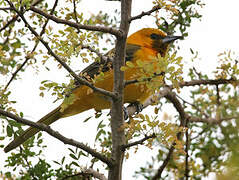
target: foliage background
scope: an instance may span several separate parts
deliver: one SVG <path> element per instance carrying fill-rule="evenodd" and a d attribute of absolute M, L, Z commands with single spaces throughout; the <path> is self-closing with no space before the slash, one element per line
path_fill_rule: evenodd
<path fill-rule="evenodd" d="M 236 15 L 238 4 L 236 1 L 231 0 L 226 2 L 222 2 L 210 1 L 206 2 L 206 6 L 201 10 L 200 10 L 203 17 L 201 22 L 193 22 L 190 28 L 188 37 L 183 41 L 178 43 L 180 50 L 177 52 L 184 57 L 185 69 L 189 66 L 194 66 L 204 74 L 214 70 L 219 58 L 217 55 L 225 51 L 225 49 L 230 49 L 236 52 L 239 52 L 238 44 L 239 38 L 237 35 L 239 28 L 237 23 L 237 15 Z M 24 114 L 27 118 L 37 120 L 50 110 L 57 106 L 55 104 L 50 103 L 56 99 L 47 94 L 44 98 L 39 98 L 39 83 L 43 80 L 51 78 L 51 80 L 56 81 L 61 80 L 61 82 L 65 81 L 67 83 L 64 70 L 59 70 L 57 74 L 40 67 L 39 72 L 44 72 L 39 76 L 35 74 L 33 76 L 34 66 L 23 73 L 22 80 L 14 82 L 14 86 L 19 87 L 12 91 L 11 97 L 18 102 L 16 106 L 17 109 L 22 112 L 28 112 Z M 80 141 L 86 141 L 86 134 L 90 134 L 87 138 L 88 143 L 93 146 L 95 135 L 92 133 L 96 131 L 97 124 L 101 120 L 91 120 L 86 124 L 81 122 L 81 120 L 86 118 L 90 113 L 92 114 L 95 112 L 91 111 L 71 118 L 75 120 L 64 119 L 53 124 L 53 128 L 62 131 L 66 136 L 75 138 Z M 47 158 L 56 159 L 61 156 L 62 151 L 55 151 L 55 149 L 65 149 L 64 145 L 60 142 L 52 138 L 47 138 L 45 142 L 47 145 L 49 150 L 44 153 Z M 104 11 L 113 10 L 108 4 L 109 2 L 102 1 L 96 6 L 89 6 L 90 2 L 88 1 L 82 1 L 84 9 L 87 9 L 86 14 L 94 13 L 99 10 L 104 9 Z M 133 32 L 144 27 L 155 27 L 153 17 L 146 17 L 131 24 L 130 32 Z M 135 168 L 132 164 L 145 164 L 140 159 L 132 156 L 125 162 L 125 170 L 122 171 L 127 173 L 123 175 L 132 177 L 132 174 Z M 133 14 L 138 14 L 151 8 L 151 4 L 147 8 L 148 3 L 139 3 L 133 0 Z M 141 157 L 143 156 L 150 160 L 151 153 L 152 151 L 142 146 L 139 150 L 137 156 Z M 188 61 L 190 59 L 196 54 L 192 55 L 190 49 L 199 52 L 198 58 L 192 63 Z M 6 156 L 1 151 L 0 156 L 1 162 Z M 48 64 L 48 68 L 53 69 L 57 64 Z M 83 69 L 77 63 L 73 66 L 77 69 Z M 111 2 L 113 7 L 119 6 L 117 2 Z M 146 108 L 145 113 L 150 112 L 150 108 Z M 0 81 L 4 83 L 5 78 L 1 78 Z M 171 114 L 166 108 L 165 112 Z M 76 123 L 74 126 L 70 125 L 72 123 Z M 79 133 L 79 126 L 80 128 L 80 136 Z M 21 89 L 25 89 L 22 92 Z M 169 110 L 172 107 L 168 107 Z M 90 131 L 88 127 L 91 127 Z M 105 7 L 110 7 L 106 9 Z"/>

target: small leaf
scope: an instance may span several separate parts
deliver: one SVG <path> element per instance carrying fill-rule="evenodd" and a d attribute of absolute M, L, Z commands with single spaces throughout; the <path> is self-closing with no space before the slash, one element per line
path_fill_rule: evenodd
<path fill-rule="evenodd" d="M 85 123 L 86 122 L 93 117 L 91 116 L 87 118 L 83 121 Z"/>
<path fill-rule="evenodd" d="M 128 68 L 129 67 L 123 66 L 119 69 L 122 71 L 126 71 Z"/>
<path fill-rule="evenodd" d="M 70 163 L 74 165 L 76 165 L 74 166 L 81 167 L 77 164 L 79 163 L 77 163 L 73 161 L 73 162 Z"/>
<path fill-rule="evenodd" d="M 7 136 L 10 137 L 12 136 L 13 132 L 12 128 L 9 126 L 7 126 Z"/>
<path fill-rule="evenodd" d="M 127 61 L 126 64 L 127 66 L 131 68 L 135 67 L 135 66 L 131 61 Z"/>
<path fill-rule="evenodd" d="M 76 160 L 78 160 L 78 159 L 75 155 L 71 153 L 70 156 L 71 157 Z"/>
<path fill-rule="evenodd" d="M 65 160 L 65 156 L 64 156 L 61 161 L 62 166 L 63 165 Z"/>

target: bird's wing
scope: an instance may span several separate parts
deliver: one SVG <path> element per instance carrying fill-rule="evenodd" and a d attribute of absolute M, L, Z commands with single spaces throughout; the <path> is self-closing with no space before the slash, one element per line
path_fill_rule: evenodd
<path fill-rule="evenodd" d="M 113 62 L 112 62 L 114 57 L 115 51 L 115 49 L 113 49 L 111 50 L 105 54 L 106 57 L 110 57 L 108 58 L 107 58 L 106 62 L 102 61 L 100 62 L 98 61 L 94 62 L 88 66 L 80 72 L 80 75 L 88 80 L 93 78 L 101 72 L 106 72 L 113 68 Z M 140 47 L 139 45 L 131 44 L 127 44 L 126 47 L 126 61 L 131 61 L 134 57 L 135 52 L 140 49 Z M 76 82 L 77 83 L 75 83 L 78 87 L 80 84 Z"/>

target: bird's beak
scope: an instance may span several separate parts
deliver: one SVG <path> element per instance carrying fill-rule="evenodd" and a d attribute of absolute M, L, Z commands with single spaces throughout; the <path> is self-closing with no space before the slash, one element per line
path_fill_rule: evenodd
<path fill-rule="evenodd" d="M 178 39 L 180 39 L 184 37 L 182 36 L 167 36 L 163 38 L 162 41 L 163 45 L 165 43 L 170 43 Z"/>

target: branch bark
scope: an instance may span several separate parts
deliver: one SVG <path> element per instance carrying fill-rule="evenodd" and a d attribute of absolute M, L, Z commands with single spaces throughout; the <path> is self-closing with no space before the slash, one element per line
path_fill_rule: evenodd
<path fill-rule="evenodd" d="M 125 144 L 125 133 L 122 127 L 124 123 L 123 106 L 123 101 L 124 97 L 123 93 L 124 85 L 124 72 L 119 69 L 125 64 L 126 45 L 126 41 L 129 28 L 129 20 L 131 13 L 131 8 L 132 0 L 121 0 L 121 17 L 120 30 L 123 35 L 121 37 L 117 35 L 117 38 L 115 50 L 116 50 L 114 59 L 113 63 L 114 73 L 114 81 L 113 92 L 118 95 L 117 99 L 113 99 L 112 103 L 111 116 L 111 122 L 112 144 L 112 151 L 111 156 L 114 161 L 114 166 L 109 169 L 108 180 L 122 180 L 122 167 L 124 155 L 124 152 L 121 147 Z"/>
<path fill-rule="evenodd" d="M 154 12 L 162 8 L 160 6 L 156 6 L 154 7 L 150 10 L 145 12 L 143 12 L 140 14 L 136 16 L 131 17 L 129 21 L 131 22 L 131 21 L 142 18 L 144 16 L 148 15 L 148 16 L 152 14 Z"/>
<path fill-rule="evenodd" d="M 179 83 L 179 87 L 183 88 L 184 87 L 188 87 L 200 85 L 215 85 L 226 84 L 239 83 L 239 80 L 235 79 L 210 79 L 206 80 L 200 79 L 202 80 L 197 80 L 187 81 Z M 154 104 L 155 102 L 160 100 L 160 98 L 164 97 L 173 89 L 173 85 L 165 85 L 161 91 L 151 96 L 145 101 L 143 105 L 143 109 L 150 105 Z M 129 106 L 131 107 L 127 107 L 128 114 L 131 116 L 137 112 L 137 107 L 135 106 Z M 130 84 L 138 83 L 140 81 L 136 80 L 133 80 L 129 81 L 125 81 L 125 86 L 129 85 Z M 210 121 L 210 119 L 206 120 L 207 119 L 192 119 L 191 121 L 205 122 Z M 148 81 L 147 78 L 146 81 Z"/>
<path fill-rule="evenodd" d="M 71 145 L 79 148 L 85 151 L 105 163 L 111 168 L 113 163 L 112 160 L 104 156 L 100 153 L 99 153 L 95 150 L 82 143 L 66 137 L 61 134 L 58 132 L 53 130 L 51 127 L 41 123 L 37 123 L 23 118 L 21 118 L 13 114 L 0 109 L 0 114 L 4 116 L 8 117 L 16 121 L 17 122 L 33 127 L 46 132 L 50 135 L 54 137 L 59 140 L 65 144 Z"/>
<path fill-rule="evenodd" d="M 81 24 L 77 23 L 67 20 L 55 17 L 54 15 L 51 15 L 31 5 L 30 10 L 47 18 L 57 23 L 67 25 L 71 27 L 73 27 L 79 30 L 80 29 L 88 30 L 93 31 L 98 31 L 106 33 L 109 33 L 116 36 L 117 37 L 121 37 L 122 35 L 120 31 L 111 27 L 100 26 L 86 25 Z"/>
<path fill-rule="evenodd" d="M 143 138 L 137 141 L 127 144 L 122 146 L 122 150 L 124 151 L 128 148 L 136 145 L 142 144 L 147 140 L 152 138 L 156 138 L 156 134 L 151 134 L 153 135 L 147 136 L 147 135 Z"/>

